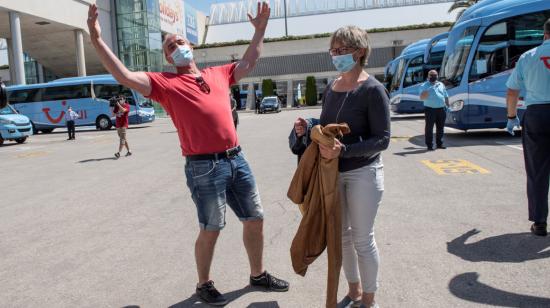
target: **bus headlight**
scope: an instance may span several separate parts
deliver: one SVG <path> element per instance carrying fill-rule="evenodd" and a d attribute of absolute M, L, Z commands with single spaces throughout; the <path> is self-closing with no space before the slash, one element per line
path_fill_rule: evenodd
<path fill-rule="evenodd" d="M 459 100 L 457 101 L 451 102 L 449 107 L 449 111 L 454 112 L 462 110 L 464 106 L 464 102 L 463 100 Z"/>

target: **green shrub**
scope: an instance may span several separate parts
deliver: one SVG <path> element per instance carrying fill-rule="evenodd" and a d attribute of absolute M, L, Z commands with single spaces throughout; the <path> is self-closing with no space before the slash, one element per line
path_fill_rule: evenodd
<path fill-rule="evenodd" d="M 270 79 L 264 79 L 262 82 L 262 95 L 263 97 L 272 96 L 274 95 L 274 88 L 273 81 Z"/>
<path fill-rule="evenodd" d="M 313 106 L 317 105 L 317 89 L 315 77 L 309 75 L 306 79 L 306 91 L 305 95 L 306 103 L 309 106 Z"/>

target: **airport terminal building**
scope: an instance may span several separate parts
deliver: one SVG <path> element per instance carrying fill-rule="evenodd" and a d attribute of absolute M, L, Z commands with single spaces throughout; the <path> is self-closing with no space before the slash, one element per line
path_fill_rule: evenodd
<path fill-rule="evenodd" d="M 373 50 L 366 70 L 380 79 L 386 63 L 398 55 L 405 46 L 413 42 L 447 31 L 456 17 L 456 13 L 447 13 L 454 0 L 270 0 L 272 13 L 266 36 L 267 40 L 262 57 L 254 71 L 238 85 L 241 93 L 257 93 L 251 89 L 261 89 L 262 80 L 270 79 L 274 82 L 276 94 L 284 98 L 294 98 L 305 85 L 306 76 L 316 77 L 318 93 L 322 93 L 327 83 L 337 75 L 328 54 L 330 33 L 342 26 L 352 24 L 370 30 Z M 246 13 L 255 11 L 257 0 L 237 1 L 213 4 L 208 17 L 187 4 L 185 0 L 96 0 L 100 10 L 100 21 L 103 39 L 131 70 L 168 71 L 172 69 L 165 61 L 161 48 L 163 33 L 179 33 L 196 45 L 195 58 L 200 67 L 222 64 L 238 60 L 242 56 L 253 33 L 253 28 L 248 22 Z M 4 81 L 10 84 L 46 82 L 55 78 L 100 74 L 105 72 L 89 40 L 86 22 L 89 0 L 0 0 L 0 38 L 6 38 L 9 69 L 4 70 Z M 246 107 L 251 108 L 254 101 L 249 96 Z"/>

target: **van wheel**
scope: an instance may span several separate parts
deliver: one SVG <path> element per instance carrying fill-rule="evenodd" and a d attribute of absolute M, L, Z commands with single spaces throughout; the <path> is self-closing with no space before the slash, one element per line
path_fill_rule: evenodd
<path fill-rule="evenodd" d="M 15 140 L 18 144 L 20 144 L 24 143 L 27 139 L 27 137 L 22 137 L 24 138 L 19 138 Z"/>
<path fill-rule="evenodd" d="M 2 146 L 4 142 L 4 140 L 0 134 L 0 146 Z"/>
<path fill-rule="evenodd" d="M 41 129 L 40 131 L 44 134 L 48 134 L 52 133 L 54 129 Z"/>
<path fill-rule="evenodd" d="M 111 120 L 106 116 L 104 115 L 100 115 L 96 120 L 96 128 L 100 130 L 110 130 L 112 126 Z"/>

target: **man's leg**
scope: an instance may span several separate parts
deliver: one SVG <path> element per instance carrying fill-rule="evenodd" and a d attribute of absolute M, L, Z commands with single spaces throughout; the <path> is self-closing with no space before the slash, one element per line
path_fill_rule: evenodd
<path fill-rule="evenodd" d="M 210 231 L 201 229 L 198 237 L 195 244 L 195 256 L 198 275 L 199 281 L 199 285 L 202 285 L 210 280 L 210 270 L 213 258 L 215 247 L 216 242 L 219 235 L 220 231 Z"/>
<path fill-rule="evenodd" d="M 263 210 L 261 203 L 260 196 L 251 170 L 242 153 L 231 159 L 232 173 L 232 182 L 228 185 L 226 193 L 227 203 L 243 223 L 243 241 L 248 254 L 251 272 L 250 285 L 265 288 L 271 291 L 283 292 L 288 290 L 289 285 L 286 281 L 279 279 L 264 271 L 262 259 L 263 253 Z"/>
<path fill-rule="evenodd" d="M 243 241 L 248 255 L 250 266 L 251 276 L 258 276 L 264 272 L 263 263 L 263 220 L 258 220 L 254 221 L 243 221 Z"/>
<path fill-rule="evenodd" d="M 71 121 L 67 121 L 66 123 L 67 127 L 68 137 L 69 141 L 71 138 Z"/>
<path fill-rule="evenodd" d="M 433 146 L 433 129 L 435 122 L 435 120 L 434 109 L 433 109 L 429 107 L 425 107 L 425 141 L 426 145 L 429 149 L 434 147 Z"/>
<path fill-rule="evenodd" d="M 529 209 L 529 220 L 539 224 L 547 222 L 548 212 L 548 197 L 550 170 L 550 130 L 547 123 L 550 116 L 550 109 L 542 108 L 533 109 L 529 107 L 524 116 L 523 130 L 522 137 L 523 141 L 524 155 L 527 177 L 527 193 Z"/>
<path fill-rule="evenodd" d="M 435 110 L 437 110 L 436 127 L 436 143 L 437 147 L 441 147 L 443 146 L 444 126 L 446 118 L 446 113 L 444 108 L 439 108 Z"/>

